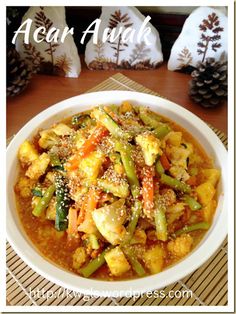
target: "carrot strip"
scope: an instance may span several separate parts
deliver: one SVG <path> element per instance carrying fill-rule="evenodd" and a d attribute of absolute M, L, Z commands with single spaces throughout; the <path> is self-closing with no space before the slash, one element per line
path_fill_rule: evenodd
<path fill-rule="evenodd" d="M 83 144 L 80 148 L 78 153 L 81 157 L 85 157 L 87 155 L 91 152 L 95 150 L 96 147 L 104 136 L 108 135 L 108 130 L 104 127 L 100 125 L 97 125 L 95 129 L 91 135 L 89 137 Z"/>
<path fill-rule="evenodd" d="M 69 235 L 76 235 L 78 233 L 77 226 L 77 210 L 71 207 L 69 208 L 68 219 L 68 229 L 67 231 Z"/>
<path fill-rule="evenodd" d="M 191 186 L 193 186 L 197 185 L 197 177 L 196 176 L 192 176 L 185 182 Z"/>
<path fill-rule="evenodd" d="M 81 224 L 84 221 L 86 212 L 87 202 L 88 195 L 87 193 L 84 197 L 84 199 L 82 203 L 82 205 L 80 209 L 77 221 L 77 225 Z"/>
<path fill-rule="evenodd" d="M 143 170 L 142 190 L 144 212 L 150 212 L 150 211 L 154 206 L 154 187 L 153 172 L 151 167 L 145 167 Z"/>
<path fill-rule="evenodd" d="M 93 211 L 97 206 L 101 191 L 100 190 L 96 190 L 92 188 L 91 187 L 88 194 L 87 209 L 89 211 Z"/>
<path fill-rule="evenodd" d="M 79 159 L 77 154 L 76 154 L 72 156 L 67 162 L 65 166 L 65 169 L 68 171 L 76 170 L 78 168 L 79 164 Z"/>
<path fill-rule="evenodd" d="M 77 221 L 77 225 L 80 225 L 85 219 L 87 211 L 88 212 L 92 212 L 97 206 L 99 199 L 99 198 L 101 191 L 97 190 L 93 189 L 95 188 L 90 188 L 88 193 L 85 196 L 80 210 L 79 213 Z"/>
<path fill-rule="evenodd" d="M 162 165 L 165 170 L 169 170 L 171 166 L 171 165 L 166 155 L 164 153 L 160 156 L 160 160 Z"/>
<path fill-rule="evenodd" d="M 66 166 L 66 170 L 70 171 L 75 170 L 78 168 L 81 156 L 83 158 L 96 149 L 97 146 L 104 136 L 108 135 L 108 130 L 104 127 L 100 125 L 97 125 L 93 132 L 89 137 L 82 145 L 79 149 L 78 152 L 69 159 Z"/>

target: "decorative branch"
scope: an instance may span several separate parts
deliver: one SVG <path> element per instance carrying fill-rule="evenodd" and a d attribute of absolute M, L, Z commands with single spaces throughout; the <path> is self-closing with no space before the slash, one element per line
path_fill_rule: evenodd
<path fill-rule="evenodd" d="M 104 53 L 104 44 L 99 38 L 97 44 L 94 44 L 95 47 L 94 50 L 97 54 L 97 57 L 95 59 L 99 61 L 100 60 L 103 58 L 104 58 L 103 51 Z"/>
<path fill-rule="evenodd" d="M 62 70 L 65 74 L 67 74 L 71 71 L 72 61 L 71 59 L 66 56 L 66 54 L 64 54 L 56 58 L 56 61 L 55 66 Z"/>
<path fill-rule="evenodd" d="M 201 41 L 198 42 L 198 47 L 200 47 L 197 51 L 199 55 L 203 55 L 202 62 L 204 62 L 206 55 L 210 42 L 212 42 L 211 47 L 212 50 L 216 52 L 218 48 L 222 47 L 221 46 L 221 42 L 216 42 L 221 39 L 221 35 L 218 33 L 223 32 L 224 28 L 219 26 L 220 24 L 219 18 L 214 11 L 213 13 L 208 15 L 208 19 L 204 19 L 200 25 L 199 26 L 200 31 L 202 31 L 201 37 Z M 209 32 L 207 34 L 207 30 L 211 31 L 212 35 L 210 37 Z"/>
<path fill-rule="evenodd" d="M 132 54 L 130 56 L 130 61 L 129 59 L 130 64 L 132 64 L 137 60 L 141 60 L 145 58 L 151 50 L 149 49 L 151 48 L 145 48 L 146 46 L 145 42 L 143 41 L 139 44 L 137 43 L 132 51 Z"/>
<path fill-rule="evenodd" d="M 187 47 L 184 47 L 180 53 L 177 55 L 180 57 L 176 59 L 181 62 L 180 67 L 180 68 L 188 66 L 192 61 L 192 57 L 191 53 Z"/>
<path fill-rule="evenodd" d="M 56 46 L 57 47 L 60 45 L 56 43 L 52 44 L 52 43 L 47 41 L 46 38 L 47 35 L 49 31 L 53 24 L 53 22 L 48 18 L 46 16 L 44 12 L 44 7 L 40 7 L 40 11 L 38 12 L 36 12 L 35 19 L 35 24 L 37 28 L 40 27 L 44 27 L 46 31 L 45 32 L 44 34 L 41 30 L 41 32 L 39 32 L 40 39 L 43 39 L 44 42 L 49 45 L 49 48 L 45 49 L 45 53 L 46 52 L 51 56 L 51 60 L 53 66 L 54 64 L 54 58 L 53 54 L 56 50 Z"/>
<path fill-rule="evenodd" d="M 37 73 L 40 69 L 40 64 L 44 61 L 44 57 L 42 57 L 40 52 L 35 48 L 35 46 L 30 43 L 28 44 L 24 44 L 24 52 L 26 56 L 25 59 L 29 61 L 30 61 L 33 73 Z"/>
<path fill-rule="evenodd" d="M 127 13 L 123 15 L 122 15 L 120 10 L 116 11 L 115 10 L 114 14 L 111 14 L 111 18 L 109 20 L 109 27 L 111 30 L 115 28 L 120 24 L 122 23 L 123 28 L 127 28 L 133 25 L 133 23 L 130 23 L 130 18 Z M 122 42 L 122 38 L 121 33 L 118 38 L 118 42 L 116 44 L 114 43 L 108 42 L 111 44 L 111 48 L 114 50 L 115 50 L 114 56 L 116 57 L 116 65 L 120 64 L 119 63 L 119 58 L 120 52 L 124 51 L 125 50 L 124 47 L 128 47 L 128 44 Z"/>

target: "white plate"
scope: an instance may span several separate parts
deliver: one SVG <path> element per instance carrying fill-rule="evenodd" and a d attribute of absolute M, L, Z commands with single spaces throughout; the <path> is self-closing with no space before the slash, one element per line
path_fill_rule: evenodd
<path fill-rule="evenodd" d="M 60 102 L 55 105 L 50 107 L 39 114 L 27 123 L 16 135 L 8 147 L 7 152 L 7 236 L 10 243 L 18 255 L 34 270 L 41 275 L 51 281 L 68 289 L 81 293 L 107 297 L 108 296 L 130 296 L 134 294 L 162 288 L 181 279 L 195 270 L 200 266 L 216 251 L 227 235 L 227 208 L 226 204 L 227 196 L 227 153 L 225 148 L 222 143 L 213 131 L 201 120 L 195 115 L 178 105 L 162 98 L 143 93 L 122 91 L 105 91 L 80 95 Z M 39 128 L 47 128 L 53 123 L 79 112 L 89 109 L 100 104 L 119 104 L 124 100 L 129 100 L 134 103 L 140 105 L 149 106 L 151 110 L 155 111 L 173 120 L 183 127 L 198 140 L 209 156 L 213 158 L 215 163 L 216 167 L 221 169 L 221 178 L 218 188 L 218 204 L 212 225 L 198 246 L 182 261 L 158 274 L 138 279 L 110 282 L 83 278 L 60 268 L 42 257 L 27 237 L 21 225 L 16 211 L 14 191 L 13 188 L 17 178 L 18 171 L 17 152 L 20 145 L 24 140 L 30 138 L 36 133 Z"/>

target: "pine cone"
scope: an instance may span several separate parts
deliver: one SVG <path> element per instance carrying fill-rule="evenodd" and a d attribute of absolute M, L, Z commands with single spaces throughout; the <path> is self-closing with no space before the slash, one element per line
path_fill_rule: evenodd
<path fill-rule="evenodd" d="M 14 47 L 10 47 L 7 53 L 7 96 L 14 96 L 19 94 L 25 89 L 29 82 L 32 76 L 32 72 L 28 65 L 21 59 L 19 54 Z"/>
<path fill-rule="evenodd" d="M 225 61 L 221 62 L 217 61 L 213 58 L 207 58 L 204 63 L 200 62 L 197 64 L 197 68 L 191 74 L 192 78 L 194 78 L 190 82 L 190 86 L 189 93 L 190 97 L 197 103 L 204 107 L 214 107 L 220 104 L 227 96 L 227 62 Z"/>

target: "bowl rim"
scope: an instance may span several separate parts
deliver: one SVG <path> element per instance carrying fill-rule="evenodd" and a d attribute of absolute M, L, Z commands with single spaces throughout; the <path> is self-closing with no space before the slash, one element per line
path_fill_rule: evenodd
<path fill-rule="evenodd" d="M 224 194 L 222 208 L 213 229 L 213 224 L 204 237 L 205 241 L 201 244 L 180 262 L 158 274 L 136 279 L 111 282 L 84 278 L 55 266 L 40 255 L 34 245 L 26 240 L 15 223 L 14 218 L 10 209 L 8 199 L 8 192 L 10 188 L 7 183 L 7 215 L 6 228 L 8 241 L 16 252 L 32 269 L 45 278 L 69 290 L 84 294 L 106 297 L 118 296 L 120 297 L 127 296 L 127 293 L 131 296 L 137 293 L 143 293 L 157 289 L 160 289 L 183 278 L 193 272 L 214 254 L 225 238 L 227 234 L 227 181 L 226 179 L 227 167 L 224 170 Z M 227 165 L 227 153 L 225 147 L 217 136 L 205 122 L 191 112 L 177 104 L 161 97 L 144 93 L 132 91 L 120 91 L 112 90 L 81 94 L 61 101 L 42 111 L 25 124 L 19 131 L 12 140 L 7 149 L 7 165 L 6 169 L 7 181 L 19 146 L 16 147 L 17 142 L 29 138 L 31 133 L 37 130 L 37 126 L 42 123 L 48 118 L 66 110 L 69 102 L 69 108 L 77 107 L 79 112 L 84 110 L 80 110 L 81 106 L 78 102 L 92 103 L 100 99 L 105 103 L 114 99 L 121 101 L 127 99 L 142 103 L 153 103 L 157 102 L 156 107 L 158 112 L 159 101 L 161 101 L 162 107 L 166 106 L 168 118 L 168 111 L 178 115 L 184 115 L 184 120 L 189 119 L 194 127 L 198 126 L 199 132 L 209 140 L 214 149 L 217 145 L 217 149 L 223 157 L 223 161 Z M 91 107 L 95 106 L 94 103 Z M 22 248 L 23 244 L 24 250 Z"/>

